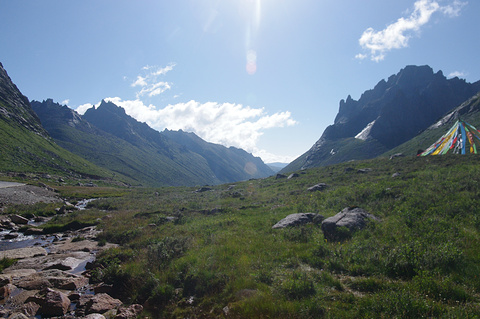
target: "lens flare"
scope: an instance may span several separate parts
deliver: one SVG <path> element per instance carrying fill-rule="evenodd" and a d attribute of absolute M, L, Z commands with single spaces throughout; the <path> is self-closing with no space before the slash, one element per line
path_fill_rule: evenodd
<path fill-rule="evenodd" d="M 252 75 L 256 73 L 257 69 L 257 65 L 256 61 L 257 59 L 257 55 L 255 51 L 250 49 L 250 50 L 247 51 L 246 60 L 247 60 L 246 65 L 246 70 L 249 75 Z"/>

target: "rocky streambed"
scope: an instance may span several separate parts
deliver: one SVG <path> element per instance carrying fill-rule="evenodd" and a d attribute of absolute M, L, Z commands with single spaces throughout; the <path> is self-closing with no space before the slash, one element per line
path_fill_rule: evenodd
<path fill-rule="evenodd" d="M 99 233 L 95 226 L 86 227 L 81 229 L 46 235 L 41 229 L 35 227 L 39 220 L 28 220 L 20 216 L 13 215 L 0 217 L 0 225 L 3 229 L 0 244 L 0 259 L 8 258 L 16 260 L 12 265 L 4 269 L 0 276 L 0 317 L 7 318 L 43 318 L 47 317 L 62 318 L 135 318 L 143 310 L 140 305 L 124 306 L 120 300 L 111 297 L 108 293 L 108 286 L 102 284 L 92 285 L 89 281 L 90 272 L 96 266 L 94 262 L 96 255 L 103 250 L 113 247 L 114 244 L 99 245 L 96 239 Z M 21 227 L 30 224 L 30 227 Z"/>

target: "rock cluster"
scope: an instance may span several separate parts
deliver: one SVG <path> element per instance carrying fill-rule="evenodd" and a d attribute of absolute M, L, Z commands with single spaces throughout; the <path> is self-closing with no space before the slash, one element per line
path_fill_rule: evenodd
<path fill-rule="evenodd" d="M 102 292 L 101 285 L 98 290 L 89 284 L 88 272 L 86 272 L 86 265 L 94 261 L 96 252 L 115 246 L 111 243 L 100 247 L 95 239 L 99 232 L 92 226 L 75 231 L 39 236 L 36 246 L 18 248 L 0 251 L 0 258 L 7 258 L 18 259 L 13 265 L 5 269 L 0 276 L 0 299 L 2 303 L 0 310 L 0 317 L 18 318 L 47 317 L 78 318 L 105 318 L 104 314 L 108 312 L 108 317 L 115 318 L 136 318 L 143 309 L 141 305 L 134 305 L 127 307 L 122 307 L 122 301 L 112 298 L 109 294 Z M 0 221 L 2 225 L 8 224 L 11 228 L 16 228 L 20 225 L 24 225 L 25 220 L 20 216 L 11 216 Z M 78 241 L 73 238 L 80 238 L 85 239 Z"/>
<path fill-rule="evenodd" d="M 277 229 L 300 226 L 311 223 L 316 224 L 320 224 L 325 238 L 329 241 L 341 241 L 349 238 L 354 232 L 365 228 L 369 220 L 376 221 L 380 221 L 380 219 L 361 208 L 357 207 L 347 207 L 334 216 L 324 219 L 323 215 L 312 213 L 298 213 L 289 215 L 275 224 L 272 228 Z"/>

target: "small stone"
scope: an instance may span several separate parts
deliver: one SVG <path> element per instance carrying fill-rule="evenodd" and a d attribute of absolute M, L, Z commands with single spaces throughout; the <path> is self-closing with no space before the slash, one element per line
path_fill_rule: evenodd
<path fill-rule="evenodd" d="M 25 218 L 19 215 L 15 215 L 17 214 L 10 216 L 11 221 L 16 224 L 20 224 L 24 225 L 28 224 L 28 219 Z"/>
<path fill-rule="evenodd" d="M 317 191 L 321 191 L 327 188 L 328 186 L 328 185 L 324 183 L 320 183 L 318 184 L 317 184 L 308 188 L 307 190 L 311 192 Z"/>

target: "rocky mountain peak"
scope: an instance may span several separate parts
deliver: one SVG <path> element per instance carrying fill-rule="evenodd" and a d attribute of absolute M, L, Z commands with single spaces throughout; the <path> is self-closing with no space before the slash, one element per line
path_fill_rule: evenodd
<path fill-rule="evenodd" d="M 441 71 L 435 72 L 429 65 L 419 66 L 409 65 L 402 69 L 396 74 L 392 75 L 386 80 L 380 80 L 374 88 L 363 93 L 358 101 L 353 99 L 349 95 L 346 100 L 340 100 L 339 110 L 333 125 L 328 126 L 320 138 L 309 151 L 296 160 L 291 166 L 298 169 L 337 163 L 354 159 L 363 159 L 375 157 L 409 140 L 431 125 L 443 115 L 480 91 L 480 81 L 469 83 L 458 78 L 447 79 Z"/>
<path fill-rule="evenodd" d="M 23 95 L 12 81 L 1 63 L 0 64 L 0 117 L 11 124 L 17 124 L 43 137 L 47 138 L 48 134 L 42 126 L 39 119 L 31 107 L 27 97 Z"/>
<path fill-rule="evenodd" d="M 50 98 L 46 99 L 41 102 L 33 100 L 30 103 L 34 111 L 42 120 L 42 125 L 48 130 L 52 123 L 62 122 L 72 127 L 83 126 L 90 127 L 89 123 L 83 120 L 79 114 L 65 105 L 61 105 L 55 102 Z"/>
<path fill-rule="evenodd" d="M 108 112 L 121 116 L 125 116 L 127 115 L 124 108 L 118 106 L 112 102 L 108 101 L 102 100 L 100 105 L 97 107 L 97 111 Z"/>

